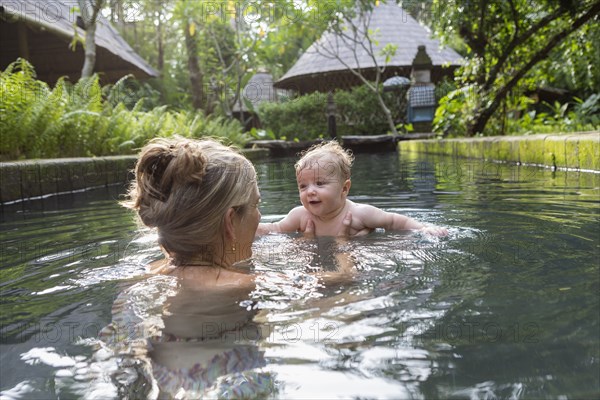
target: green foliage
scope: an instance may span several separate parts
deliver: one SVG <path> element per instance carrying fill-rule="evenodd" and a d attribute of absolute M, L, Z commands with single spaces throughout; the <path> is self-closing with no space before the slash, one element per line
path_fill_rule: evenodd
<path fill-rule="evenodd" d="M 568 90 L 576 96 L 582 98 L 586 98 L 600 91 L 600 47 L 600 19 L 585 25 L 578 31 L 574 33 L 566 40 L 554 49 L 548 58 L 542 61 L 532 74 L 532 78 L 538 87 L 556 87 Z"/>
<path fill-rule="evenodd" d="M 436 109 L 433 124 L 433 130 L 440 135 L 448 137 L 458 137 L 465 136 L 467 132 L 467 123 L 470 119 L 475 106 L 472 102 L 474 98 L 472 94 L 473 86 L 465 86 L 451 91 L 440 99 Z"/>
<path fill-rule="evenodd" d="M 290 0 L 279 0 L 275 2 L 221 2 L 176 0 L 172 1 L 140 0 L 135 2 L 111 0 L 103 11 L 124 38 L 138 54 L 161 72 L 161 76 L 152 83 L 152 88 L 161 92 L 161 103 L 145 102 L 143 107 L 152 107 L 162 104 L 168 104 L 175 109 L 191 109 L 192 92 L 188 66 L 189 55 L 185 45 L 184 34 L 185 26 L 194 26 L 197 54 L 201 72 L 203 107 L 206 113 L 222 113 L 229 116 L 232 100 L 246 81 L 260 68 L 265 68 L 276 78 L 282 76 L 295 62 L 300 54 L 319 36 L 332 20 L 338 18 L 338 11 L 354 4 L 354 0 L 338 0 L 334 1 L 308 0 L 301 2 Z"/>
<path fill-rule="evenodd" d="M 327 135 L 327 94 L 319 93 L 314 93 L 279 103 L 264 103 L 259 106 L 258 112 L 262 125 L 266 128 L 265 132 L 256 132 L 257 137 L 260 133 L 260 138 L 282 138 L 304 140 L 315 139 Z M 338 135 L 364 135 L 385 134 L 389 128 L 376 96 L 369 88 L 363 85 L 348 91 L 339 91 L 334 94 L 334 100 L 336 107 L 336 123 Z M 408 126 L 404 125 L 406 116 L 406 88 L 399 91 L 382 93 L 385 103 L 392 111 L 394 120 L 403 126 L 403 130 L 408 130 Z"/>
<path fill-rule="evenodd" d="M 304 51 L 319 37 L 332 21 L 339 17 L 339 12 L 356 4 L 353 0 L 338 0 L 334 1 L 308 0 L 301 2 L 289 0 L 281 0 L 273 3 L 267 11 L 265 6 L 260 22 L 260 32 L 261 36 L 259 44 L 255 49 L 257 62 L 261 65 L 269 68 L 273 76 L 281 76 L 293 66 L 300 54 Z M 260 3 L 265 5 L 270 3 Z"/>
<path fill-rule="evenodd" d="M 0 73 L 0 86 L 1 90 L 0 107 L 3 116 L 0 122 L 0 159 L 7 160 L 26 158 L 41 158 L 91 156 L 134 153 L 151 138 L 176 134 L 187 137 L 219 137 L 231 144 L 242 146 L 252 138 L 242 132 L 242 126 L 238 121 L 217 117 L 206 117 L 201 112 L 181 111 L 168 111 L 167 106 L 155 107 L 146 111 L 143 98 L 130 109 L 123 101 L 118 101 L 122 82 L 110 87 L 101 87 L 97 76 L 81 80 L 74 85 L 61 78 L 52 90 L 44 83 L 35 79 L 35 73 L 32 66 L 24 60 L 19 60 Z"/>
<path fill-rule="evenodd" d="M 258 129 L 253 127 L 250 131 L 249 133 L 254 139 L 261 140 L 276 140 L 278 139 L 277 135 L 275 135 L 273 131 L 269 130 L 262 129 Z"/>
<path fill-rule="evenodd" d="M 335 93 L 334 98 L 337 108 L 339 118 L 337 122 L 338 132 L 339 135 L 368 135 L 383 134 L 387 132 L 389 128 L 384 114 L 378 101 L 376 94 L 366 86 L 362 85 L 354 88 L 349 91 L 339 91 Z M 406 109 L 407 105 L 406 92 L 408 88 L 403 88 L 396 91 L 390 92 L 383 92 L 382 96 L 387 107 L 391 110 L 393 119 L 396 124 L 406 123 Z"/>
<path fill-rule="evenodd" d="M 469 103 L 466 116 L 457 113 L 456 118 L 462 118 L 463 127 L 460 120 L 445 122 L 436 120 L 436 127 L 457 124 L 451 131 L 461 131 L 467 134 L 493 134 L 505 127 L 501 110 L 508 107 L 512 97 L 519 98 L 528 90 L 538 85 L 568 84 L 578 95 L 586 97 L 598 90 L 598 69 L 589 67 L 599 60 L 600 46 L 591 38 L 600 31 L 597 15 L 600 10 L 600 3 L 596 0 L 584 0 L 576 2 L 552 0 L 519 0 L 511 1 L 499 0 L 481 1 L 459 0 L 434 0 L 433 7 L 436 15 L 432 19 L 435 32 L 445 43 L 461 38 L 467 51 L 467 61 L 456 75 L 458 84 L 469 88 L 469 100 L 457 95 L 449 96 L 441 104 L 445 109 L 439 112 L 439 117 L 447 118 L 453 112 L 464 113 L 464 105 L 450 103 L 465 100 Z"/>
<path fill-rule="evenodd" d="M 552 104 L 544 103 L 541 111 L 530 110 L 525 106 L 532 101 L 527 98 L 523 98 L 523 103 L 520 108 L 525 112 L 519 119 L 511 118 L 506 120 L 507 130 L 510 134 L 526 135 L 530 134 L 545 133 L 574 132 L 600 130 L 600 94 L 595 94 L 590 96 L 584 101 L 578 98 L 572 102 L 562 103 L 556 102 Z"/>
<path fill-rule="evenodd" d="M 13 154 L 19 156 L 24 143 L 30 143 L 34 140 L 33 131 L 24 128 L 26 123 L 35 126 L 36 118 L 31 116 L 40 116 L 41 108 L 37 99 L 49 97 L 50 90 L 45 83 L 35 79 L 35 73 L 32 67 L 24 60 L 19 60 L 9 66 L 5 72 L 0 76 L 0 111 L 0 129 L 2 139 L 0 143 L 0 154 Z M 31 99 L 35 102 L 35 107 L 24 99 Z M 46 118 L 51 119 L 57 119 L 50 113 Z M 40 129 L 45 128 L 41 125 Z"/>
<path fill-rule="evenodd" d="M 501 111 L 493 116 L 488 123 L 486 131 L 487 135 L 525 135 L 545 133 L 561 133 L 600 130 L 600 94 L 595 94 L 590 96 L 584 101 L 578 98 L 571 102 L 562 103 L 556 102 L 552 104 L 545 103 L 537 106 L 532 98 L 522 95 L 515 95 L 507 98 Z M 472 93 L 472 87 L 466 86 L 450 93 L 442 98 L 436 111 L 434 122 L 434 130 L 445 137 L 461 137 L 466 135 L 466 124 L 475 106 L 472 102 L 477 98 Z"/>
<path fill-rule="evenodd" d="M 139 101 L 143 99 L 143 110 L 148 111 L 162 104 L 161 92 L 154 87 L 149 81 L 142 82 L 138 81 L 131 75 L 126 75 L 120 79 L 114 84 L 110 84 L 103 87 L 103 96 L 113 107 L 122 102 L 129 110 L 138 104 Z"/>
<path fill-rule="evenodd" d="M 262 124 L 266 129 L 275 133 L 275 137 L 279 139 L 285 138 L 291 140 L 295 139 L 302 140 L 309 140 L 327 134 L 327 118 L 325 112 L 327 100 L 327 95 L 320 93 L 315 93 L 300 97 L 281 103 L 264 103 L 260 104 L 257 111 Z"/>

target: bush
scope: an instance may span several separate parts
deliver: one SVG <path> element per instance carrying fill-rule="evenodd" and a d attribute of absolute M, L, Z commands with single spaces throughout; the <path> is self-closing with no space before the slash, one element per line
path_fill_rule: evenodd
<path fill-rule="evenodd" d="M 389 131 L 389 126 L 387 122 L 385 114 L 382 110 L 376 95 L 368 87 L 363 85 L 354 88 L 349 91 L 339 91 L 335 93 L 334 98 L 337 108 L 338 114 L 338 135 L 369 135 L 384 134 Z M 408 88 L 403 88 L 394 92 L 384 92 L 382 97 L 386 105 L 392 113 L 392 117 L 397 125 L 406 123 L 406 113 L 407 101 L 406 94 Z"/>
<path fill-rule="evenodd" d="M 543 103 L 540 111 L 530 110 L 526 107 L 534 102 L 531 99 L 521 96 L 523 105 L 518 110 L 524 114 L 518 119 L 506 118 L 506 131 L 512 135 L 523 135 L 543 133 L 577 132 L 582 131 L 594 131 L 600 129 L 600 94 L 593 94 L 584 101 L 578 98 L 574 98 L 572 102 L 562 103 L 556 102 L 553 104 Z"/>
<path fill-rule="evenodd" d="M 296 140 L 310 140 L 328 135 L 326 107 L 327 109 L 327 94 L 321 93 L 313 93 L 280 103 L 262 103 L 257 110 L 261 123 L 266 130 L 271 132 L 270 137 L 281 139 Z M 386 133 L 389 129 L 385 116 L 374 93 L 365 86 L 360 86 L 348 91 L 338 91 L 333 95 L 337 110 L 336 122 L 338 135 L 370 135 Z M 387 92 L 383 94 L 384 101 L 390 109 L 397 124 L 406 122 L 406 88 L 398 92 Z"/>
<path fill-rule="evenodd" d="M 314 93 L 308 95 L 302 96 L 280 103 L 272 103 L 266 102 L 259 105 L 257 110 L 261 123 L 265 129 L 274 132 L 274 137 L 279 139 L 298 140 L 308 140 L 317 138 L 327 134 L 327 118 L 325 113 L 327 101 L 327 95 L 320 93 Z"/>
<path fill-rule="evenodd" d="M 484 136 L 505 135 L 521 135 L 555 133 L 562 133 L 599 130 L 600 126 L 600 94 L 592 94 L 585 101 L 575 97 L 572 102 L 562 103 L 557 102 L 553 104 L 543 103 L 535 107 L 535 100 L 515 90 L 514 94 L 507 96 L 503 103 L 503 107 L 499 108 L 489 120 L 483 133 Z M 466 85 L 455 90 L 450 90 L 446 95 L 442 97 L 436 110 L 434 121 L 434 130 L 439 136 L 450 137 L 459 137 L 466 136 L 467 124 L 473 117 L 473 111 L 476 107 L 478 99 L 474 86 Z"/>
<path fill-rule="evenodd" d="M 450 91 L 440 99 L 436 109 L 433 124 L 433 130 L 441 136 L 450 137 L 461 137 L 466 135 L 467 131 L 467 122 L 472 118 L 471 111 L 474 106 L 473 100 L 475 97 L 473 94 L 474 87 L 466 85 Z"/>
<path fill-rule="evenodd" d="M 115 91 L 119 89 L 119 85 L 101 88 L 97 75 L 73 84 L 61 78 L 52 90 L 43 82 L 36 80 L 34 68 L 24 60 L 18 60 L 0 74 L 0 111 L 3 116 L 0 120 L 0 160 L 10 160 L 26 158 L 46 158 L 113 155 L 118 154 L 133 154 L 151 138 L 176 134 L 187 137 L 204 137 L 208 136 L 222 138 L 224 142 L 242 147 L 252 138 L 242 132 L 242 126 L 238 121 L 206 116 L 201 112 L 179 111 L 169 111 L 166 106 L 155 107 L 149 110 L 144 110 L 144 99 L 138 100 L 131 110 L 121 101 L 116 101 Z"/>

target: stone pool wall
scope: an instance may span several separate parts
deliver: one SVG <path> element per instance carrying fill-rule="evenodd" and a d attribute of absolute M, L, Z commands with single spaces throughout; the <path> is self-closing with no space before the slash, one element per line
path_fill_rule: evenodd
<path fill-rule="evenodd" d="M 600 172 L 600 132 L 560 135 L 544 135 L 449 139 L 407 140 L 398 142 L 398 151 L 436 154 L 522 164 L 543 166 L 554 168 L 565 168 Z M 136 156 L 108 156 L 110 157 L 33 160 L 0 163 L 0 204 L 4 204 L 51 195 L 74 192 L 102 186 L 125 184 L 132 179 L 131 171 L 136 161 Z M 245 149 L 241 151 L 251 160 L 265 159 L 270 153 L 268 149 Z"/>
<path fill-rule="evenodd" d="M 8 204 L 24 200 L 65 193 L 70 193 L 93 188 L 114 185 L 125 185 L 134 177 L 131 173 L 136 161 L 136 156 L 108 156 L 106 157 L 82 158 L 48 159 L 7 162 L 0 163 L 0 204 Z M 269 154 L 267 150 L 253 149 L 241 150 L 249 159 L 254 160 L 267 157 Z"/>
<path fill-rule="evenodd" d="M 573 169 L 591 171 L 600 171 L 600 132 L 591 132 L 560 135 L 511 136 L 474 138 L 417 140 L 399 142 L 398 146 L 399 152 L 412 152 L 445 155 L 456 157 L 483 159 L 487 161 L 493 161 L 515 163 L 553 168 Z"/>

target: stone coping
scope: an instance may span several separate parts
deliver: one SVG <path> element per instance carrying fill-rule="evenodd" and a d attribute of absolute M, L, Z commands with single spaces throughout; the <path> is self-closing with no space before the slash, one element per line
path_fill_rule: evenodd
<path fill-rule="evenodd" d="M 20 161 L 4 162 L 0 163 L 0 204 L 9 204 L 25 200 L 66 193 L 70 193 L 100 187 L 104 187 L 112 185 L 125 185 L 133 179 L 132 171 L 138 158 L 134 155 L 129 156 L 113 156 L 86 158 L 41 159 Z M 255 149 L 245 149 L 241 152 L 252 161 L 268 157 L 269 153 L 267 150 Z"/>
<path fill-rule="evenodd" d="M 444 155 L 455 157 L 483 159 L 487 161 L 512 163 L 545 167 L 557 169 L 570 169 L 600 172 L 600 131 L 567 134 L 542 134 L 527 136 L 507 136 L 472 138 L 422 140 L 403 141 L 398 143 L 399 152 L 411 152 Z"/>
<path fill-rule="evenodd" d="M 268 151 L 270 156 L 278 157 L 283 156 L 295 156 L 299 153 L 315 144 L 322 142 L 322 139 L 294 142 L 296 141 L 289 141 L 276 139 L 274 140 L 254 140 L 247 143 L 248 150 L 258 150 L 260 149 Z"/>

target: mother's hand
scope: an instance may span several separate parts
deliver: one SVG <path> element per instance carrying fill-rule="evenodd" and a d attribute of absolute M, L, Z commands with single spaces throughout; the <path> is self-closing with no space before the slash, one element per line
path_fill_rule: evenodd
<path fill-rule="evenodd" d="M 353 234 L 351 232 L 352 218 L 352 214 L 349 210 L 343 219 L 341 228 L 338 232 L 336 236 L 348 237 L 349 236 L 362 236 L 367 234 L 373 231 L 373 229 L 365 228 Z M 304 233 L 305 237 L 311 238 L 315 237 L 315 226 L 313 220 L 309 219 L 306 226 Z"/>
<path fill-rule="evenodd" d="M 315 236 L 315 228 L 314 223 L 311 218 L 307 222 L 306 228 L 305 229 L 303 233 L 303 236 L 307 238 L 314 238 Z"/>

